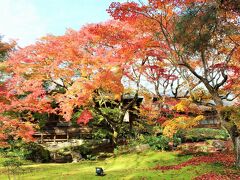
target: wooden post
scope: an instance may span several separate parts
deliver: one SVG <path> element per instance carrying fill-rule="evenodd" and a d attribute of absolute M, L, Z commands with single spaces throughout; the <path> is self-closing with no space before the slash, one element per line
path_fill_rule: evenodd
<path fill-rule="evenodd" d="M 67 143 L 69 140 L 69 135 L 67 130 Z"/>
<path fill-rule="evenodd" d="M 56 134 L 54 134 L 54 143 L 56 143 Z"/>
<path fill-rule="evenodd" d="M 43 133 L 41 131 L 41 143 L 43 143 Z"/>

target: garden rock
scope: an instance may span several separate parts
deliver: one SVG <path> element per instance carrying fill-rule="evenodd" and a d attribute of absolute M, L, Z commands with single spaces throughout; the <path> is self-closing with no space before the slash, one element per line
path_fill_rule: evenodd
<path fill-rule="evenodd" d="M 226 145 L 225 141 L 217 140 L 213 140 L 212 145 L 212 146 L 216 148 L 217 151 L 224 151 L 226 148 L 225 143 Z"/>
<path fill-rule="evenodd" d="M 50 151 L 56 151 L 60 149 L 71 147 L 74 147 L 79 146 L 84 144 L 84 140 L 80 139 L 79 140 L 75 139 L 73 139 L 68 142 L 58 142 L 54 143 L 54 142 L 44 144 L 45 148 L 49 150 Z"/>
<path fill-rule="evenodd" d="M 82 157 L 82 155 L 78 152 L 71 152 L 72 160 L 73 163 L 77 163 L 77 162 L 81 161 Z"/>
<path fill-rule="evenodd" d="M 177 149 L 187 153 L 195 153 L 204 152 L 211 153 L 221 151 L 225 151 L 227 148 L 227 141 L 219 140 L 209 140 L 207 141 L 202 142 L 188 143 L 184 143 L 177 147 Z"/>
<path fill-rule="evenodd" d="M 73 161 L 71 154 L 64 154 L 53 152 L 52 151 L 51 155 L 53 162 L 58 163 L 68 163 Z"/>
<path fill-rule="evenodd" d="M 138 152 L 142 152 L 147 150 L 151 148 L 150 147 L 148 144 L 142 144 L 137 146 L 136 145 L 135 150 Z"/>

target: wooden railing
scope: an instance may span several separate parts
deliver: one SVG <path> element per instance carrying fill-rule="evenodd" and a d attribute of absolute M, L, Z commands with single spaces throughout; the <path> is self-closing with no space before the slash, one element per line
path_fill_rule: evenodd
<path fill-rule="evenodd" d="M 68 143 L 69 139 L 70 139 L 78 137 L 85 138 L 91 138 L 92 128 L 86 127 L 77 127 L 79 128 L 71 127 L 54 127 L 54 128 L 49 130 L 45 130 L 41 132 L 38 132 L 34 133 L 33 137 L 37 139 L 40 143 L 47 142 L 52 142 L 67 141 Z"/>

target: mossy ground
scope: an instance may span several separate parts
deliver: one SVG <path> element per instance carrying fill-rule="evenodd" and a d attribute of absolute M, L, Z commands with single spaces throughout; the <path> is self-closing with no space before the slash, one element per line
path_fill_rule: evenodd
<path fill-rule="evenodd" d="M 193 178 L 208 172 L 212 172 L 221 173 L 224 171 L 224 166 L 219 164 L 203 164 L 196 166 L 188 166 L 183 168 L 179 170 L 169 170 L 165 171 L 153 170 L 152 168 L 159 164 L 162 166 L 178 164 L 182 162 L 186 161 L 193 156 L 187 155 L 180 155 L 176 152 L 161 152 L 149 151 L 142 153 L 136 154 L 136 153 L 121 155 L 117 157 L 113 157 L 102 161 L 84 161 L 77 163 L 55 164 L 57 163 L 40 164 L 36 164 L 24 165 L 23 168 L 24 173 L 17 178 L 26 180 L 31 179 L 39 179 L 60 180 L 58 179 L 67 180 L 86 180 L 99 179 L 99 177 L 95 175 L 95 167 L 102 167 L 107 175 L 101 177 L 101 179 L 166 179 L 193 179 Z M 0 166 L 0 179 L 3 180 L 8 178 L 4 168 Z M 4 159 L 0 159 L 0 165 L 3 160 Z"/>

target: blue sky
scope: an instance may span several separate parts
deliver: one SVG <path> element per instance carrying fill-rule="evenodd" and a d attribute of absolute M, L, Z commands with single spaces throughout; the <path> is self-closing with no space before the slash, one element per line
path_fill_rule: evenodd
<path fill-rule="evenodd" d="M 0 16 L 0 34 L 4 36 L 4 40 L 13 39 L 17 40 L 18 44 L 23 47 L 32 43 L 37 39 L 47 34 L 51 34 L 58 35 L 64 34 L 67 28 L 71 28 L 77 30 L 83 25 L 89 23 L 93 23 L 105 21 L 110 18 L 106 11 L 108 7 L 113 0 L 0 0 L 0 7 L 1 11 Z M 120 2 L 126 2 L 126 0 L 114 0 Z"/>

